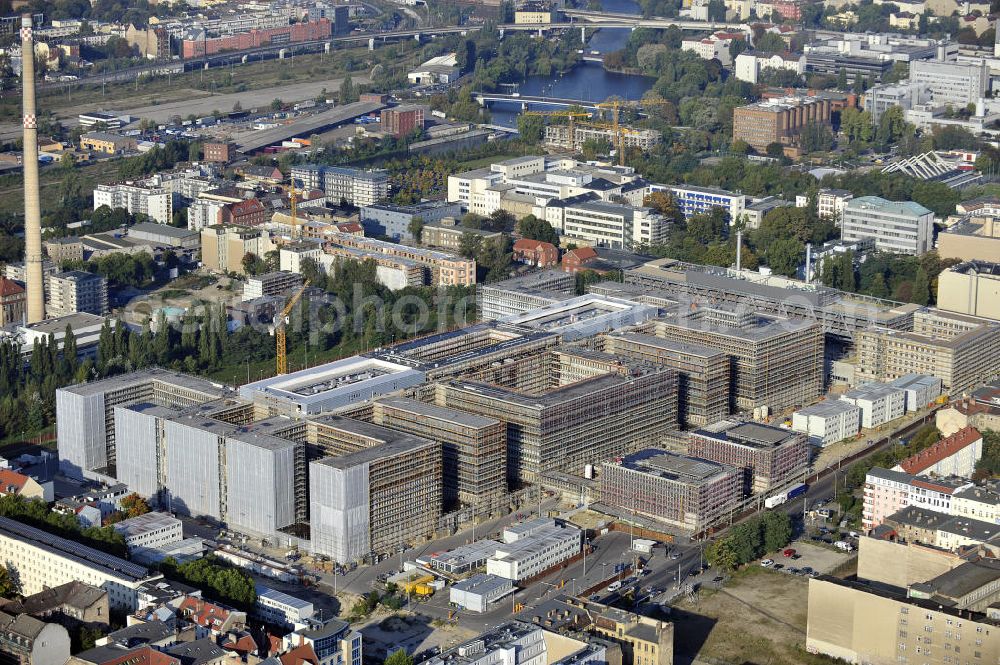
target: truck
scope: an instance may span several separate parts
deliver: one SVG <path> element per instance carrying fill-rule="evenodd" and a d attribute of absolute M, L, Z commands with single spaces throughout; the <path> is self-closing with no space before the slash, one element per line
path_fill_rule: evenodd
<path fill-rule="evenodd" d="M 765 499 L 764 503 L 765 507 L 769 509 L 785 503 L 789 500 L 802 495 L 808 490 L 808 484 L 800 483 L 783 492 L 771 496 Z"/>

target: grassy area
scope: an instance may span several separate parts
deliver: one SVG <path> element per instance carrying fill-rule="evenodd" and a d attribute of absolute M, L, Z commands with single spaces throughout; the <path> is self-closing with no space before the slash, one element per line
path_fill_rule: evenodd
<path fill-rule="evenodd" d="M 59 188 L 65 176 L 65 172 L 59 164 L 42 167 L 40 171 L 40 194 L 43 215 L 57 208 L 59 203 Z M 23 214 L 23 179 L 21 174 L 3 176 L 0 180 L 0 213 L 13 213 L 19 215 Z M 117 179 L 118 171 L 117 161 L 107 160 L 90 164 L 74 167 L 81 178 L 82 186 L 85 191 L 92 188 L 97 184 L 109 182 Z"/>

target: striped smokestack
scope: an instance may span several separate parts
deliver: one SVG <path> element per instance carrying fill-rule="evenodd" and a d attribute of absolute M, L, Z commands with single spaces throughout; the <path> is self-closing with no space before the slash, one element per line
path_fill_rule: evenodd
<path fill-rule="evenodd" d="M 43 263 L 41 238 L 37 122 L 35 96 L 34 53 L 31 14 L 24 14 L 22 18 L 21 36 L 23 116 L 23 154 L 25 229 L 25 252 L 27 299 L 27 323 L 35 323 L 44 319 Z"/>

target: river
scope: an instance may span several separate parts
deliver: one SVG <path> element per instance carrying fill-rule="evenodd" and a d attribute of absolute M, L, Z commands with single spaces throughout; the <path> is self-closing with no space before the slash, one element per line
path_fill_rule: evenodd
<path fill-rule="evenodd" d="M 617 96 L 627 99 L 640 99 L 656 80 L 649 77 L 607 72 L 600 63 L 582 62 L 570 72 L 548 76 L 530 76 L 520 83 L 518 91 L 521 95 L 540 95 L 570 99 L 601 101 L 611 96 Z M 602 54 L 624 48 L 632 31 L 627 28 L 606 28 L 597 31 L 588 39 L 587 52 L 598 51 Z M 493 124 L 516 127 L 516 119 L 520 111 L 520 104 L 495 103 L 490 107 Z M 639 14 L 641 9 L 635 0 L 602 0 L 602 8 L 608 12 Z"/>

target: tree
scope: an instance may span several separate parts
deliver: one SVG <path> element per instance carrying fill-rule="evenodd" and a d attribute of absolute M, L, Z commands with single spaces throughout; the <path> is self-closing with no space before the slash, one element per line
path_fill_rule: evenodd
<path fill-rule="evenodd" d="M 414 658 L 408 654 L 405 649 L 399 648 L 387 657 L 384 662 L 384 665 L 414 665 Z"/>
<path fill-rule="evenodd" d="M 531 144 L 536 144 L 542 140 L 544 133 L 545 124 L 543 116 L 523 113 L 518 116 L 517 121 L 518 130 L 520 139 L 525 142 Z"/>
<path fill-rule="evenodd" d="M 251 252 L 247 252 L 244 256 L 241 262 L 242 267 L 245 273 L 252 276 L 254 275 L 263 274 L 266 270 L 265 262 L 258 256 Z"/>
<path fill-rule="evenodd" d="M 358 97 L 350 74 L 347 74 L 343 80 L 340 88 L 339 97 L 340 104 L 347 104 L 357 101 Z"/>
<path fill-rule="evenodd" d="M 803 243 L 796 239 L 787 237 L 777 239 L 765 250 L 765 260 L 772 271 L 778 274 L 790 277 L 795 277 L 797 273 L 799 264 L 804 251 Z"/>
<path fill-rule="evenodd" d="M 271 109 L 276 112 L 281 110 L 284 105 L 283 101 L 279 98 L 274 98 L 271 103 Z"/>
<path fill-rule="evenodd" d="M 151 508 L 147 501 L 137 493 L 132 493 L 123 498 L 120 503 L 121 511 L 125 513 L 126 518 L 133 518 L 150 512 Z"/>
<path fill-rule="evenodd" d="M 424 222 L 421 216 L 413 216 L 408 224 L 408 231 L 418 245 L 421 243 L 422 233 L 424 226 Z"/>
<path fill-rule="evenodd" d="M 928 305 L 931 299 L 930 286 L 930 281 L 926 271 L 923 266 L 918 266 L 913 284 L 912 298 L 912 302 L 921 305 Z"/>
<path fill-rule="evenodd" d="M 518 222 L 517 227 L 518 233 L 524 238 L 537 240 L 550 243 L 557 246 L 559 245 L 559 237 L 557 232 L 547 220 L 540 219 L 530 214 Z"/>
<path fill-rule="evenodd" d="M 788 50 L 787 45 L 781 36 L 775 33 L 767 32 L 756 39 L 754 43 L 756 50 L 766 52 L 783 52 Z"/>
<path fill-rule="evenodd" d="M 9 599 L 20 592 L 14 576 L 10 575 L 10 570 L 5 566 L 0 566 L 0 597 Z"/>

